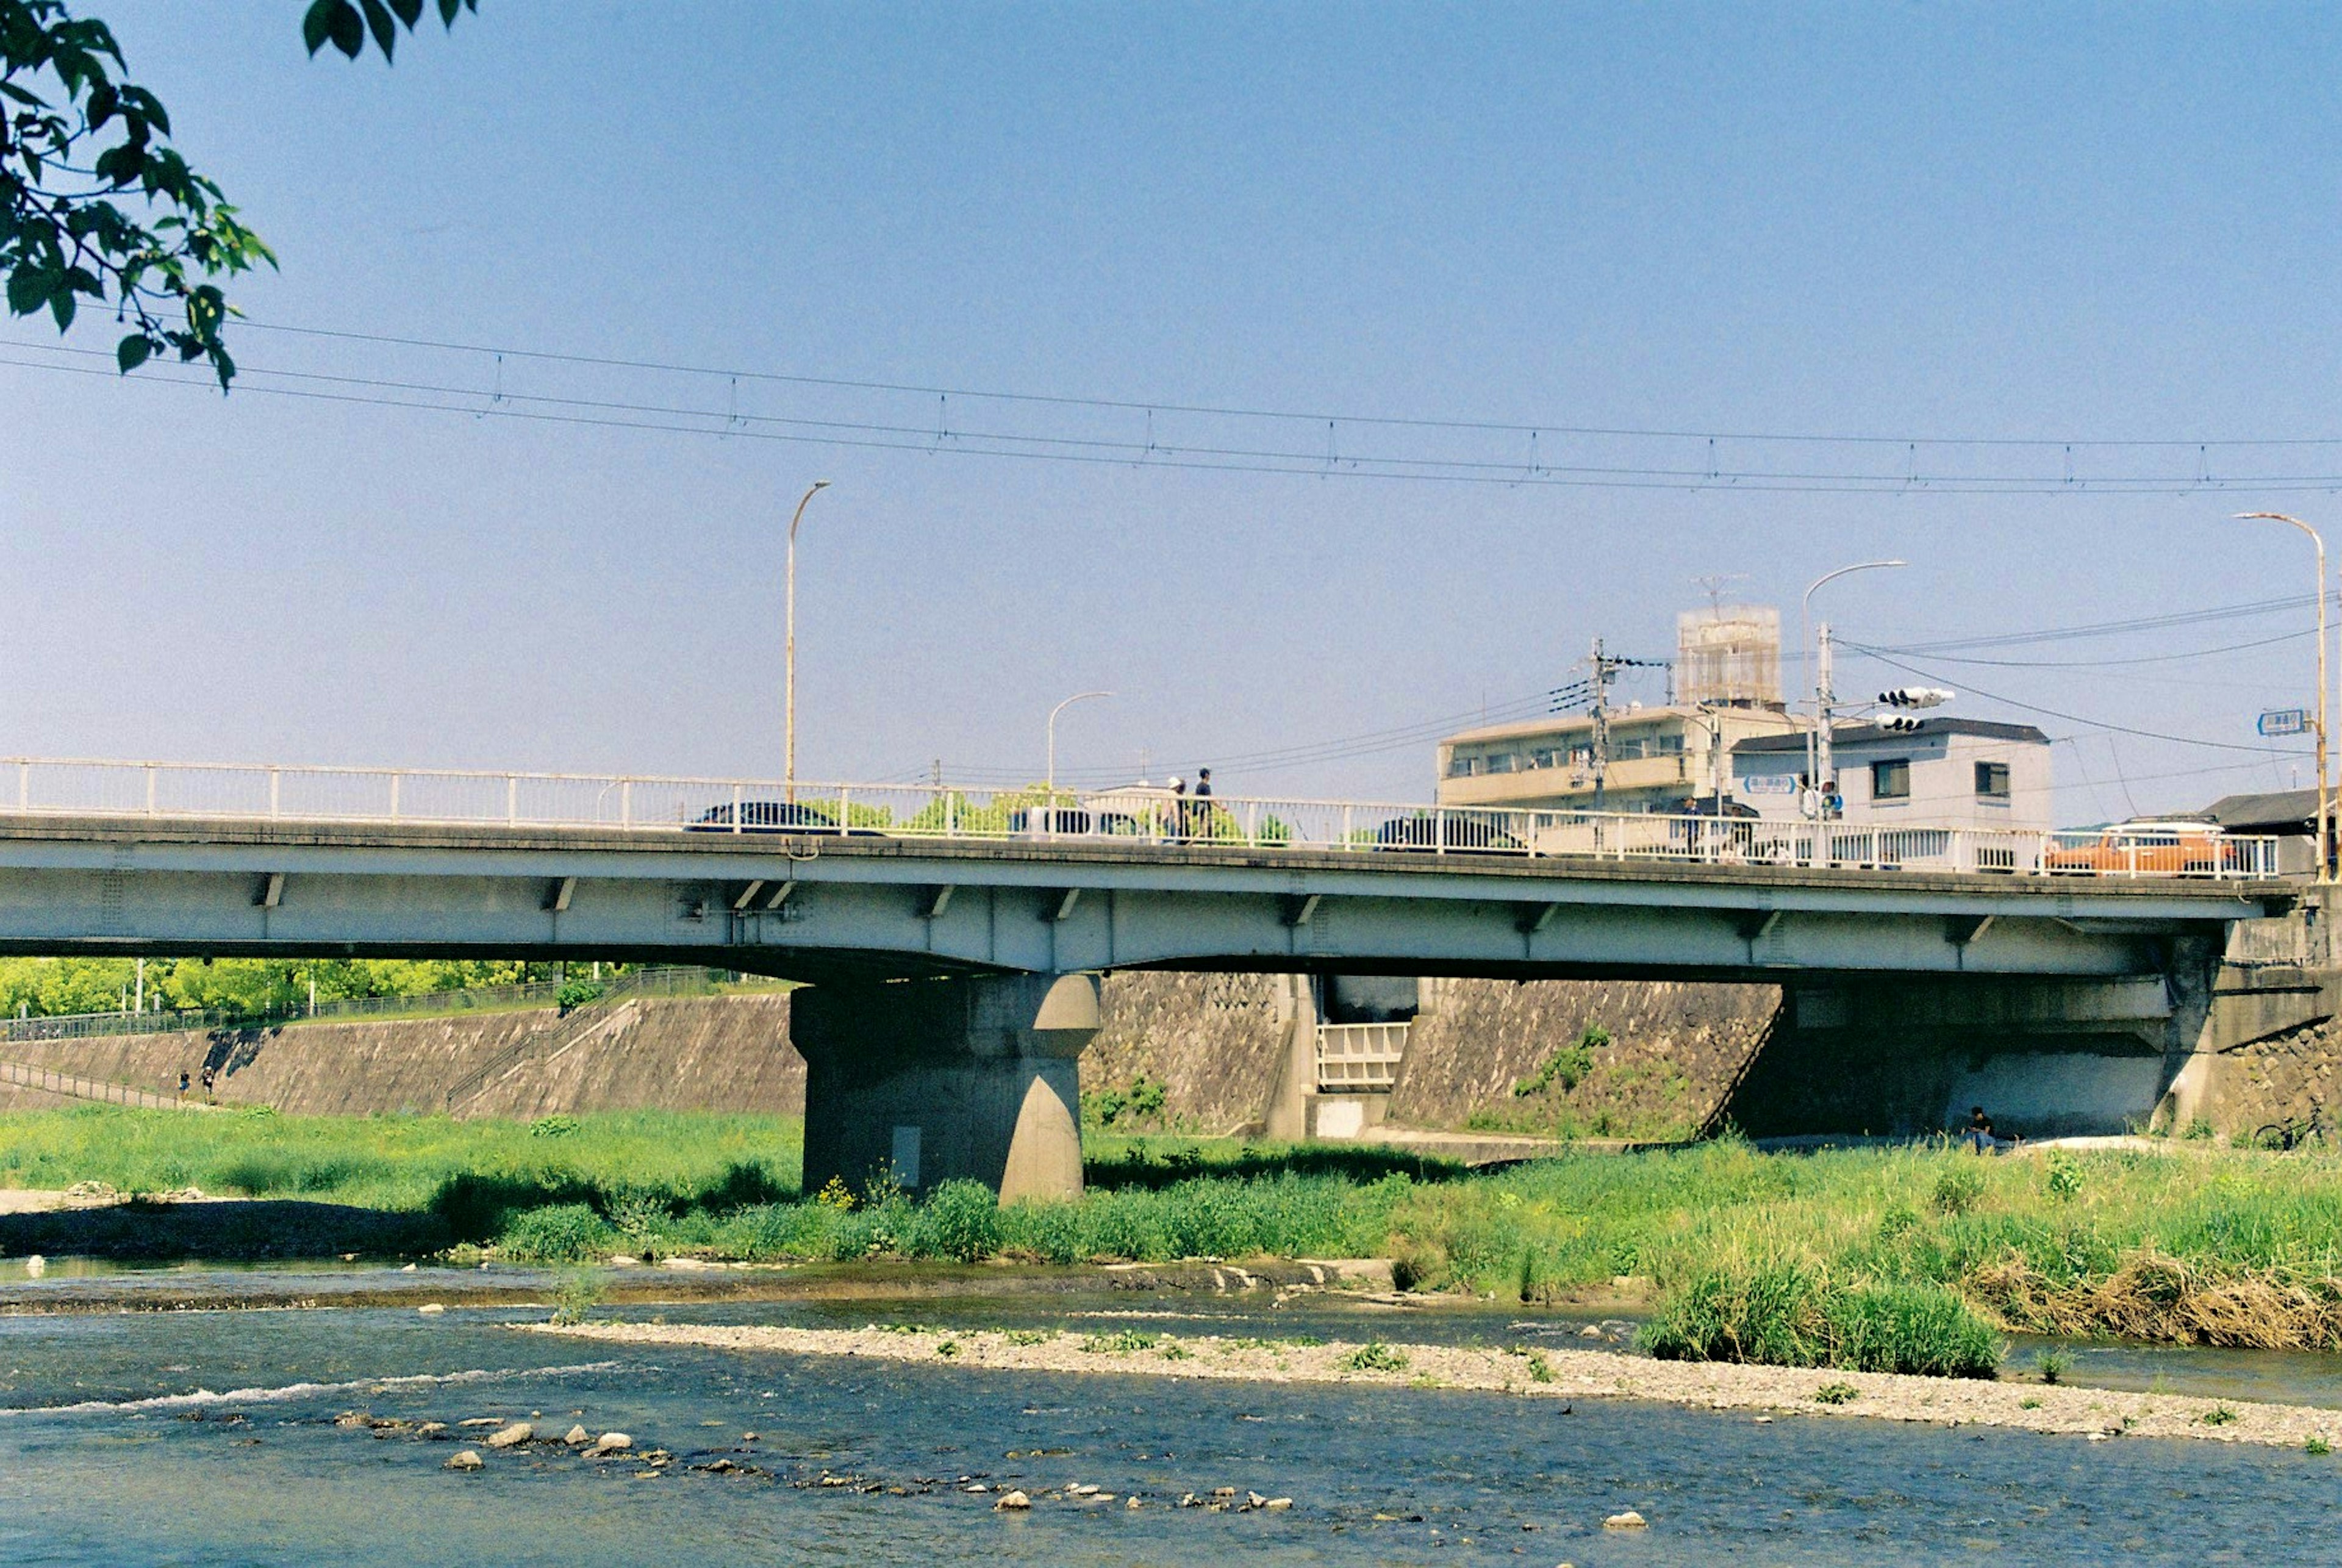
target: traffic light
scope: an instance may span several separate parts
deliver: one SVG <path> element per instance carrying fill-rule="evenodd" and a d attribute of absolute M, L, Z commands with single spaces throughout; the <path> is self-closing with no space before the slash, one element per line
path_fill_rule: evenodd
<path fill-rule="evenodd" d="M 1897 708 L 1927 708 L 1940 705 L 1954 699 L 1956 694 L 1947 689 L 1929 687 L 1899 687 L 1879 693 L 1877 702 L 1884 706 Z"/>
<path fill-rule="evenodd" d="M 1877 726 L 1882 730 L 1891 733 L 1909 733 L 1922 729 L 1927 721 L 1917 715 L 1898 713 L 1880 714 L 1875 720 Z"/>

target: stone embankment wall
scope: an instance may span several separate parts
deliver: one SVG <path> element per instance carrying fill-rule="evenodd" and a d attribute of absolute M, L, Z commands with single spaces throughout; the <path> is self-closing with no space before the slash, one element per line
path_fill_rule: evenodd
<path fill-rule="evenodd" d="M 1392 1094 L 1388 1114 L 1396 1122 L 1427 1127 L 1462 1125 L 1481 1110 L 1531 1132 L 1537 1117 L 1566 1114 L 1583 1129 L 1599 1121 L 1621 1134 L 1675 1126 L 1696 1130 L 1713 1114 L 1764 1041 L 1781 1002 L 1777 986 L 1668 982 L 1555 981 L 1551 982 L 1444 981 L 1425 986 L 1427 1006 L 1410 1031 L 1407 1056 Z M 1609 1034 L 1611 1044 L 1589 1052 L 1590 1068 L 1574 1090 L 1548 1089 L 1528 1119 L 1520 1120 L 1513 1089 L 1595 1027 Z"/>
<path fill-rule="evenodd" d="M 288 1114 L 345 1114 L 446 1110 L 446 1092 L 516 1044 L 535 1036 L 539 1045 L 489 1078 L 457 1108 L 460 1114 L 528 1117 L 552 1113 L 662 1107 L 798 1114 L 804 1106 L 804 1062 L 787 1044 L 788 998 L 781 993 L 728 996 L 631 999 L 575 1020 L 581 1027 L 565 1032 L 551 1009 L 363 1023 L 318 1023 L 261 1030 L 195 1033 L 0 1044 L 0 1056 L 70 1074 L 168 1092 L 183 1069 L 198 1080 L 206 1062 L 219 1067 L 218 1098 L 222 1104 L 266 1104 Z M 67 1104 L 55 1096 L 0 1085 L 0 1110 Z"/>
<path fill-rule="evenodd" d="M 1766 1035 L 1781 997 L 1777 987 L 1683 983 L 1444 981 L 1425 983 L 1406 1061 L 1389 1103 L 1392 1121 L 1426 1128 L 1460 1127 L 1484 1109 L 1524 1131 L 1548 1129 L 1564 1114 L 1583 1128 L 1606 1115 L 1621 1130 L 1669 1124 L 1696 1128 L 1719 1105 Z M 1102 991 L 1105 1027 L 1082 1061 L 1085 1089 L 1126 1086 L 1143 1075 L 1165 1084 L 1166 1116 L 1202 1132 L 1259 1124 L 1273 1094 L 1292 1023 L 1281 976 L 1132 973 L 1112 976 Z M 1541 1094 L 1533 1107 L 1516 1103 L 1512 1089 L 1591 1028 L 1604 1029 L 1613 1044 L 1592 1053 L 1591 1070 L 1575 1089 Z"/>
<path fill-rule="evenodd" d="M 1080 1061 L 1083 1089 L 1126 1087 L 1143 1076 L 1166 1084 L 1166 1118 L 1201 1132 L 1222 1133 L 1256 1125 L 1263 1120 L 1277 1078 L 1292 1025 L 1291 1005 L 1280 1000 L 1286 984 L 1282 976 L 1133 972 L 1111 975 L 1101 987 L 1101 1030 Z"/>

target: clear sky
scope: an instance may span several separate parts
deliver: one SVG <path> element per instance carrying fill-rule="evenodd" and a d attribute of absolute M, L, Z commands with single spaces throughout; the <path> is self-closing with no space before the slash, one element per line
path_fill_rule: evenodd
<path fill-rule="evenodd" d="M 2309 625 L 2307 542 L 2229 513 L 2275 506 L 2342 528 L 2333 488 L 2280 489 L 2236 476 L 2342 474 L 2342 446 L 2187 446 L 2338 437 L 2342 16 L 2325 7 L 627 5 L 507 0 L 405 42 L 395 67 L 301 54 L 298 0 L 100 5 L 194 162 L 225 185 L 284 261 L 237 295 L 257 325 L 233 340 L 253 374 L 233 396 L 0 365 L 0 752 L 776 774 L 780 750 L 780 542 L 795 497 L 819 476 L 800 555 L 803 774 L 1039 774 L 1046 713 L 1071 692 L 1112 688 L 1061 722 L 1062 766 L 1090 776 L 1217 764 L 1222 793 L 1425 797 L 1427 742 L 1270 770 L 1243 758 L 1491 712 L 1564 683 L 1597 633 L 1618 653 L 1661 656 L 1703 574 L 1786 613 L 1820 572 L 1878 554 L 1911 561 L 1822 591 L 1845 638 L 1884 647 L 2301 598 L 2293 609 L 2133 634 L 1914 657 L 1976 716 L 2034 720 L 2060 739 L 2061 819 L 2092 821 L 2301 778 L 2299 761 L 2127 734 L 2107 725 L 2254 747 L 2253 714 L 2312 699 L 2307 638 L 2198 659 L 2089 666 L 2277 638 Z M 646 371 L 293 335 L 282 325 L 743 372 L 1120 401 L 1110 410 Z M 587 402 L 708 411 L 697 434 L 514 418 Z M 1146 444 L 1326 454 L 1300 474 L 1219 471 L 1143 460 Z M 1715 472 L 1716 482 L 1626 489 L 1552 482 L 1583 466 Z M 1769 488 L 1734 474 L 1856 472 L 1921 478 L 1860 493 Z M 1034 436 L 1107 463 L 977 456 L 984 431 Z M 896 448 L 768 439 L 818 433 L 785 418 L 894 429 Z M 2226 481 L 2191 494 L 2110 494 L 2067 474 Z M 69 365 L 36 322 L 0 326 L 6 359 Z M 273 395 L 270 387 L 462 404 L 458 414 Z M 1448 479 L 1371 477 L 1374 461 L 1429 454 Z M 1367 416 L 1520 425 L 1538 434 L 1370 425 Z M 1266 422 L 1178 414 L 1182 404 L 1336 416 Z M 1880 435 L 1875 447 L 1754 441 L 1762 434 Z M 1977 494 L 1952 475 L 2042 478 L 2025 494 Z M 1560 434 L 1562 426 L 1691 432 L 1683 441 Z M 1912 678 L 1849 658 L 1845 689 Z M 2049 447 L 1954 448 L 1953 437 L 2048 440 Z M 110 323 L 89 320 L 69 346 L 106 349 Z"/>

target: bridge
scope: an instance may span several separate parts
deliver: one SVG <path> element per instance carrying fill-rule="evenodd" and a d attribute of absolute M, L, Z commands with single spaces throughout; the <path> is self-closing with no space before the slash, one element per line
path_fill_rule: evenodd
<path fill-rule="evenodd" d="M 1012 1196 L 1079 1190 L 1076 1059 L 1098 1026 L 1096 974 L 1129 968 L 1425 975 L 1867 980 L 1992 1026 L 2102 1014 L 2164 1038 L 2175 1078 L 2196 1046 L 2229 927 L 2285 914 L 2302 891 L 2276 874 L 2273 843 L 2236 838 L 2207 857 L 2110 853 L 2097 835 L 1252 799 L 1184 800 L 1140 788 L 1088 795 L 586 775 L 16 760 L 0 764 L 0 953 L 133 955 L 502 957 L 696 964 L 801 979 L 791 1036 L 808 1063 L 806 1179 L 859 1178 L 882 1161 L 927 1182 L 974 1174 Z"/>

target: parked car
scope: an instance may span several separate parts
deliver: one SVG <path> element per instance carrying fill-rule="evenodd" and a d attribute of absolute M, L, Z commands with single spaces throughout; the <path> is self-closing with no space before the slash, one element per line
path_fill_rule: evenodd
<path fill-rule="evenodd" d="M 2194 817 L 2137 820 L 2108 826 L 2086 838 L 2070 838 L 2049 848 L 2044 856 L 2045 868 L 2053 874 L 2117 874 L 2135 871 L 2160 874 L 2217 874 L 2238 869 L 2240 846 L 2227 839 L 2221 825 Z"/>
<path fill-rule="evenodd" d="M 1387 819 L 1376 829 L 1374 843 L 1377 850 L 1462 853 L 1521 854 L 1527 848 L 1521 840 L 1505 830 L 1495 814 L 1452 810 Z"/>
<path fill-rule="evenodd" d="M 876 829 L 855 828 L 841 830 L 834 815 L 816 805 L 796 802 L 755 800 L 739 803 L 736 831 L 747 834 L 844 834 L 850 836 L 876 836 Z M 735 831 L 735 808 L 730 803 L 711 807 L 686 825 L 686 831 L 729 833 Z"/>

